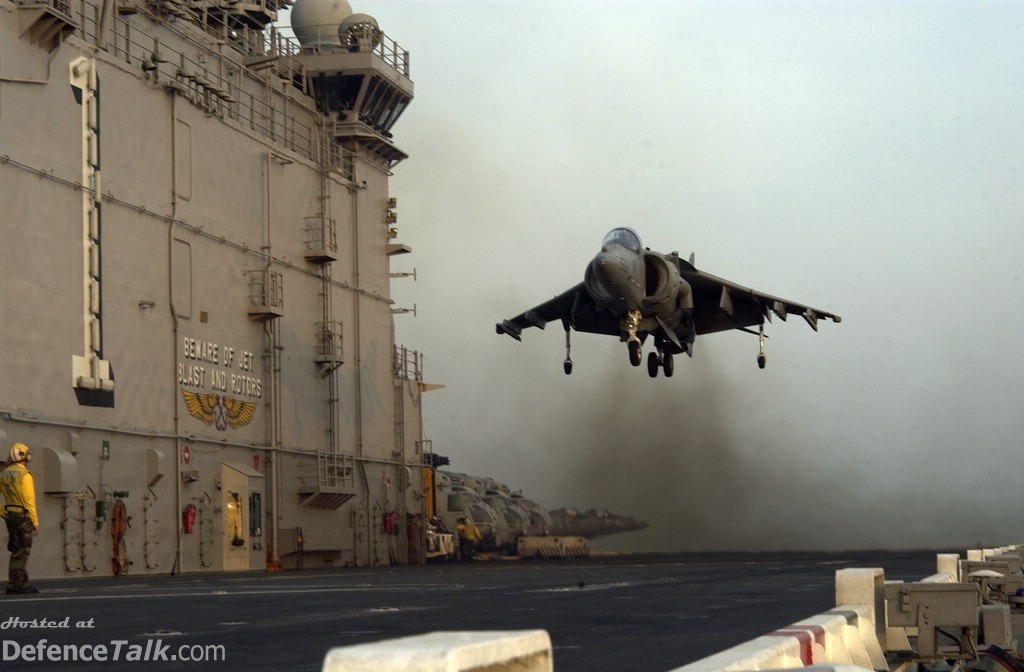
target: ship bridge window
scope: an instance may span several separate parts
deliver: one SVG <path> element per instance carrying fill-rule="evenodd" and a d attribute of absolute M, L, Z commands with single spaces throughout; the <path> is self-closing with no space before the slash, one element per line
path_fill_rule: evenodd
<path fill-rule="evenodd" d="M 364 75 L 351 75 L 345 76 L 332 75 L 313 77 L 313 84 L 319 108 L 324 111 L 331 112 L 345 111 L 354 109 L 364 80 Z"/>
<path fill-rule="evenodd" d="M 381 79 L 374 77 L 369 83 L 362 102 L 359 116 L 362 120 L 372 124 L 381 107 L 385 104 L 387 98 L 391 87 Z"/>
<path fill-rule="evenodd" d="M 383 132 L 388 132 L 407 106 L 411 99 L 399 92 L 390 84 L 383 79 L 373 78 L 367 87 L 360 110 L 360 119 L 366 123 Z"/>
<path fill-rule="evenodd" d="M 616 244 L 634 252 L 639 253 L 642 249 L 642 245 L 638 234 L 633 229 L 626 227 L 621 227 L 611 230 L 605 237 L 602 243 L 602 247 Z"/>
<path fill-rule="evenodd" d="M 385 131 L 389 131 L 390 129 L 402 114 L 409 103 L 411 99 L 396 95 L 391 101 L 381 118 L 381 126 Z"/>

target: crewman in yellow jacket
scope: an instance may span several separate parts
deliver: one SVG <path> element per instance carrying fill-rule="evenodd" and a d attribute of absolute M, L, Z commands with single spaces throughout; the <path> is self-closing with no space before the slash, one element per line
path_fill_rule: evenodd
<path fill-rule="evenodd" d="M 30 449 L 23 443 L 14 443 L 10 449 L 10 464 L 0 472 L 0 494 L 4 501 L 4 512 L 8 533 L 8 549 L 11 553 L 9 565 L 9 578 L 5 593 L 37 593 L 37 589 L 28 585 L 27 562 L 30 554 L 33 538 L 38 533 L 39 523 L 35 500 L 35 493 L 32 475 L 27 468 L 27 464 L 31 458 Z"/>
<path fill-rule="evenodd" d="M 476 525 L 465 516 L 460 516 L 457 521 L 457 530 L 459 538 L 459 543 L 460 559 L 464 561 L 472 560 L 475 554 L 476 548 L 482 537 Z"/>

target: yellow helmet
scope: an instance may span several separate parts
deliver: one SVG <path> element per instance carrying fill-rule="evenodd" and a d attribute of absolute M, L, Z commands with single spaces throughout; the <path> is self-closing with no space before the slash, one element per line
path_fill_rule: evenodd
<path fill-rule="evenodd" d="M 27 445 L 20 443 L 15 443 L 11 446 L 9 455 L 11 463 L 26 461 L 30 458 L 30 450 Z"/>

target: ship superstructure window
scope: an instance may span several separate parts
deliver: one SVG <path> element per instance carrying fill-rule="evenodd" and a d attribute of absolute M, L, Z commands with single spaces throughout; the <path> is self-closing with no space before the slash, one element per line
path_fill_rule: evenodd
<path fill-rule="evenodd" d="M 386 111 L 382 119 L 382 126 L 386 131 L 390 129 L 404 111 L 411 99 L 396 96 L 392 98 L 392 103 Z"/>
<path fill-rule="evenodd" d="M 314 76 L 313 82 L 320 108 L 324 110 L 340 111 L 351 110 L 355 108 L 365 77 L 364 75 L 338 76 Z"/>
<path fill-rule="evenodd" d="M 360 114 L 360 118 L 366 121 L 374 120 L 375 112 L 386 98 L 389 92 L 389 87 L 381 78 L 373 77 L 367 88 Z"/>
<path fill-rule="evenodd" d="M 405 97 L 388 82 L 383 79 L 375 77 L 369 82 L 360 113 L 360 119 L 375 128 L 387 133 L 409 103 L 409 98 Z"/>
<path fill-rule="evenodd" d="M 362 74 L 354 75 L 341 75 L 333 74 L 313 77 L 312 82 L 319 108 L 323 111 L 331 113 L 342 113 L 355 112 L 358 119 L 375 130 L 386 134 L 402 114 L 412 98 L 403 93 L 384 78 Z"/>

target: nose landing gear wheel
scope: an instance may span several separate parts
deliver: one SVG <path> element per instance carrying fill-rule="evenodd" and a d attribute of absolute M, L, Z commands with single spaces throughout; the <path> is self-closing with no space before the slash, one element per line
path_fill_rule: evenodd
<path fill-rule="evenodd" d="M 636 341 L 629 341 L 627 345 L 629 353 L 629 359 L 632 366 L 640 366 L 642 360 L 641 345 L 637 339 Z"/>
<path fill-rule="evenodd" d="M 766 365 L 766 358 L 764 354 L 759 354 L 757 358 L 758 365 L 760 369 L 764 369 Z"/>
<path fill-rule="evenodd" d="M 564 371 L 566 375 L 571 375 L 573 367 L 573 363 L 571 359 L 565 359 L 563 365 Z"/>

